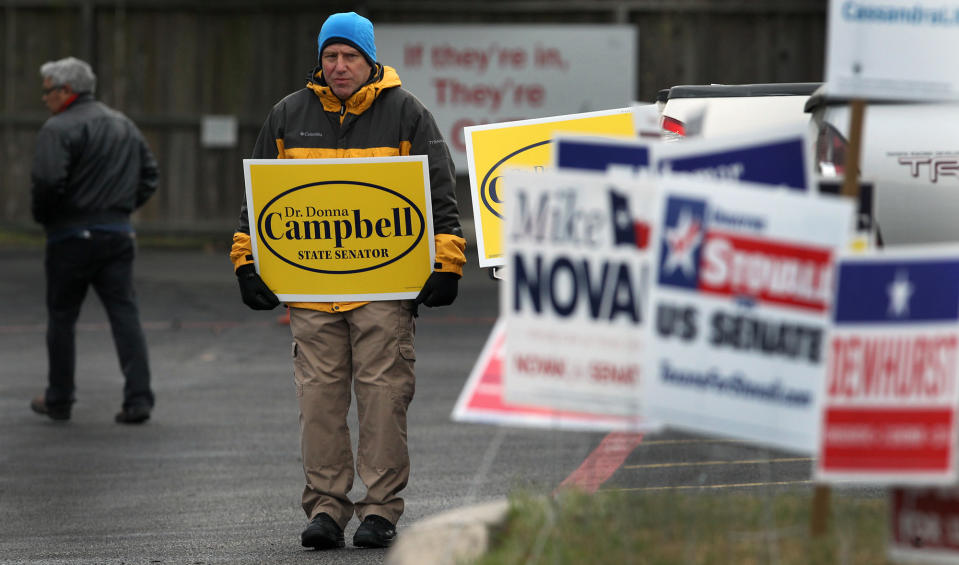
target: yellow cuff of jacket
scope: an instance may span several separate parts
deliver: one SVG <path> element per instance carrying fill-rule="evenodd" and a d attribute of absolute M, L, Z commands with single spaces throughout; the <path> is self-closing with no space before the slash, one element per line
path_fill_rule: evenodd
<path fill-rule="evenodd" d="M 235 270 L 243 265 L 253 263 L 252 247 L 250 235 L 240 232 L 235 232 L 233 238 L 233 242 L 230 253 L 230 258 Z"/>
<path fill-rule="evenodd" d="M 435 261 L 433 271 L 440 272 L 450 272 L 462 276 L 463 273 L 462 268 L 466 261 L 465 253 L 466 239 L 450 234 L 436 234 L 434 238 L 435 246 Z"/>

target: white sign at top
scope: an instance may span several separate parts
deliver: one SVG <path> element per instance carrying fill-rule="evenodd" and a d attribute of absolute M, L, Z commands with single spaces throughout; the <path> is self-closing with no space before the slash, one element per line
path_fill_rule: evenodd
<path fill-rule="evenodd" d="M 457 169 L 464 173 L 467 169 L 466 148 L 462 128 L 469 126 L 570 114 L 627 106 L 635 99 L 637 68 L 637 35 L 635 26 L 614 25 L 392 25 L 376 25 L 376 41 L 379 61 L 396 69 L 405 88 L 417 96 L 433 114 L 452 153 Z"/>
<path fill-rule="evenodd" d="M 959 100 L 959 67 L 955 60 L 955 53 L 959 52 L 959 0 L 830 0 L 829 9 L 826 67 L 827 90 L 831 96 L 881 100 L 907 100 L 928 101 Z"/>

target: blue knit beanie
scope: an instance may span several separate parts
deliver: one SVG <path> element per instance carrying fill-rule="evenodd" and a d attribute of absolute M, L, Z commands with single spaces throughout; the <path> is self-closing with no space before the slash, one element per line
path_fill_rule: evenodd
<path fill-rule="evenodd" d="M 337 13 L 328 17 L 321 28 L 318 38 L 318 55 L 322 56 L 323 49 L 328 45 L 334 43 L 343 43 L 358 49 L 373 67 L 376 61 L 376 50 L 373 25 L 370 20 L 353 12 L 347 13 Z"/>

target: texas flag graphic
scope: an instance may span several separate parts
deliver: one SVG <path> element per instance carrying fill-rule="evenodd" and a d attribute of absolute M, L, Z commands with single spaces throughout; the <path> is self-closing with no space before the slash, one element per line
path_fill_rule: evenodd
<path fill-rule="evenodd" d="M 699 282 L 699 269 L 702 245 L 704 239 L 706 206 L 705 201 L 671 196 L 667 202 L 665 219 L 660 246 L 659 283 L 661 284 L 696 289 Z"/>
<path fill-rule="evenodd" d="M 620 193 L 610 188 L 609 192 L 610 202 L 610 215 L 612 219 L 613 241 L 615 245 L 626 245 L 644 249 L 648 248 L 650 229 L 649 224 L 633 217 L 630 209 L 628 196 Z"/>

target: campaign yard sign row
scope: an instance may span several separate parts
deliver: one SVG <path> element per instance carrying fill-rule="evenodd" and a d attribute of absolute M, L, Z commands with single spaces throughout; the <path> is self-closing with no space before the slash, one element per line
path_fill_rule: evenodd
<path fill-rule="evenodd" d="M 507 336 L 501 363 L 503 398 L 509 403 L 634 418 L 650 426 L 664 424 L 701 433 L 722 435 L 818 456 L 816 473 L 819 481 L 854 481 L 878 484 L 944 484 L 955 480 L 957 377 L 956 349 L 959 339 L 959 248 L 844 254 L 854 232 L 855 207 L 849 200 L 764 188 L 758 185 L 711 182 L 687 174 L 632 179 L 618 174 L 515 171 L 507 175 L 505 278 L 501 286 L 501 316 Z"/>
<path fill-rule="evenodd" d="M 584 391 L 597 358 L 606 354 L 616 368 L 634 366 L 613 340 L 601 344 L 590 339 L 615 328 L 633 340 L 639 371 L 617 370 L 640 400 L 609 399 L 613 411 L 638 407 L 643 418 L 710 434 L 722 434 L 816 455 L 816 480 L 899 485 L 956 485 L 957 345 L 959 341 L 959 247 L 851 253 L 853 218 L 850 203 L 817 198 L 806 131 L 790 131 L 791 139 L 689 140 L 674 144 L 567 134 L 555 131 L 550 160 L 509 165 L 544 170 L 549 167 L 606 173 L 605 181 L 502 173 L 497 184 L 497 199 L 506 210 L 476 231 L 481 246 L 488 234 L 505 234 L 493 253 L 481 253 L 481 266 L 506 266 L 501 316 L 509 334 L 501 367 L 510 397 L 568 406 L 596 401 L 614 389 L 601 379 Z M 959 45 L 959 5 L 954 1 L 885 2 L 830 0 L 826 92 L 837 97 L 897 100 L 957 100 L 958 68 L 947 55 Z M 590 256 L 560 240 L 533 239 L 521 230 L 544 223 L 512 218 L 516 207 L 534 197 L 553 199 L 573 184 L 597 194 L 576 197 L 578 218 L 593 218 L 603 233 L 616 233 L 612 213 L 599 214 L 599 196 L 615 187 L 626 224 L 635 219 L 633 261 L 650 277 L 637 285 L 628 275 L 617 289 L 598 283 L 621 258 L 614 239 L 596 242 Z M 895 488 L 891 498 L 890 551 L 892 557 L 959 564 L 959 488 Z M 641 296 L 636 316 L 619 317 L 630 291 Z M 587 313 L 579 343 L 571 320 Z M 508 124 L 501 145 L 492 149 L 510 154 Z M 696 173 L 702 181 L 666 175 L 674 172 Z"/>

